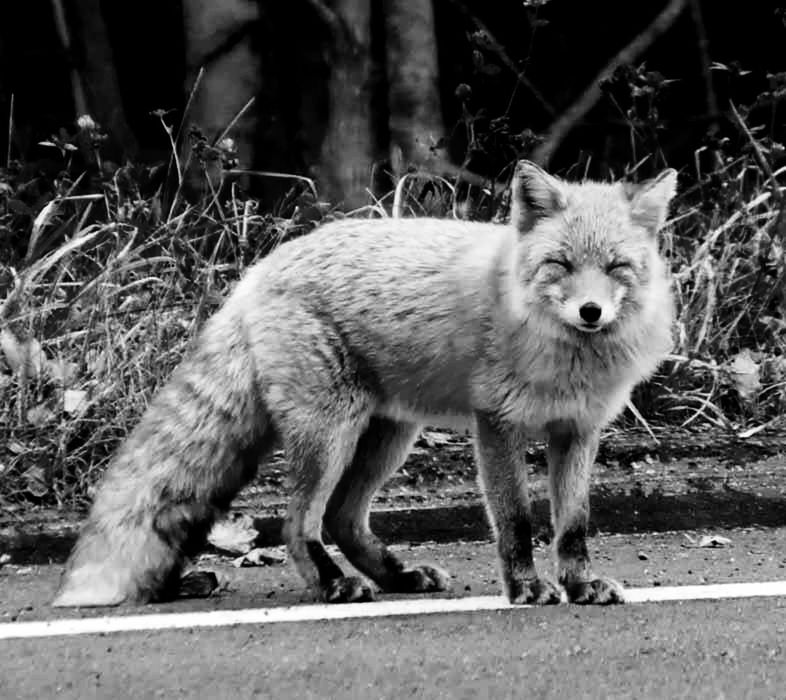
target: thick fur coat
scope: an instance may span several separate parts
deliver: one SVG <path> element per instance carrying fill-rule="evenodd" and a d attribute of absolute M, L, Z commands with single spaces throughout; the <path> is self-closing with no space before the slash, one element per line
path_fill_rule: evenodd
<path fill-rule="evenodd" d="M 673 170 L 641 185 L 565 182 L 522 160 L 513 181 L 511 222 L 508 226 L 433 219 L 344 219 L 281 247 L 251 269 L 203 329 L 192 353 L 179 367 L 112 460 L 64 574 L 55 605 L 108 605 L 166 599 L 176 594 L 183 561 L 199 549 L 210 527 L 277 444 L 284 447 L 291 470 L 291 498 L 284 535 L 295 565 L 318 597 L 335 602 L 370 599 L 373 589 L 364 577 L 345 575 L 321 545 L 323 523 L 353 566 L 385 591 L 417 591 L 446 589 L 449 576 L 435 565 L 408 567 L 371 534 L 367 516 L 374 492 L 402 464 L 423 423 L 475 426 L 479 478 L 495 530 L 505 591 L 513 602 L 618 602 L 624 597 L 618 583 L 592 573 L 586 546 L 589 476 L 601 429 L 621 411 L 634 385 L 651 375 L 671 346 L 672 303 L 668 275 L 656 242 L 677 182 Z M 527 440 L 547 440 L 558 581 L 538 575 L 533 564 L 525 459 Z"/>

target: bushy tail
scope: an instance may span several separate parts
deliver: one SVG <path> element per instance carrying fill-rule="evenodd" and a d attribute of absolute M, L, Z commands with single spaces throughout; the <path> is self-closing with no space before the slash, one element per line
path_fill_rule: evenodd
<path fill-rule="evenodd" d="M 241 320 L 225 309 L 209 320 L 192 355 L 175 372 L 171 380 L 154 399 L 143 418 L 111 462 L 95 498 L 91 512 L 67 564 L 54 606 L 98 606 L 168 599 L 176 595 L 184 559 L 199 550 L 217 515 L 228 508 L 233 497 L 254 475 L 263 453 L 272 443 L 266 410 L 260 396 L 253 357 L 246 340 Z"/>

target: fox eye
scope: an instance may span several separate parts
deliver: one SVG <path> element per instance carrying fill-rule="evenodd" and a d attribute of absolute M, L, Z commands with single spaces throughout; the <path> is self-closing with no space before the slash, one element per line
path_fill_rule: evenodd
<path fill-rule="evenodd" d="M 570 272 L 573 270 L 573 265 L 568 260 L 559 258 L 549 258 L 544 260 L 544 264 L 549 265 L 556 265 L 564 269 L 565 271 Z"/>
<path fill-rule="evenodd" d="M 617 271 L 627 271 L 631 270 L 633 266 L 629 261 L 621 260 L 613 261 L 607 265 L 606 270 L 609 273 Z"/>

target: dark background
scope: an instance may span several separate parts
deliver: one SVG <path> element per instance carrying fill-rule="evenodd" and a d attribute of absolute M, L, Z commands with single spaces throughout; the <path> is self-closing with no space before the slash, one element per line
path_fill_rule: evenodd
<path fill-rule="evenodd" d="M 526 75 L 559 114 L 578 97 L 608 59 L 646 26 L 665 3 L 622 0 L 571 1 L 554 0 L 536 9 L 511 1 L 466 0 L 463 4 L 436 0 L 435 9 L 443 116 L 451 160 L 461 162 L 466 156 L 466 108 L 483 138 L 483 147 L 468 157 L 473 170 L 492 177 L 513 158 L 527 154 L 526 129 L 541 134 L 554 119 L 525 88 L 517 87 L 515 75 L 475 41 L 472 15 L 485 24 L 513 62 L 525 68 Z M 717 124 L 720 134 L 740 138 L 726 117 L 730 99 L 747 106 L 776 86 L 778 73 L 786 69 L 786 34 L 782 2 L 755 0 L 745 3 L 706 1 L 693 4 L 644 55 L 645 71 L 656 71 L 672 82 L 657 93 L 657 129 L 643 129 L 634 153 L 629 119 L 625 117 L 635 76 L 622 77 L 604 97 L 563 142 L 553 162 L 557 170 L 591 157 L 590 175 L 623 170 L 656 143 L 662 159 L 677 167 L 692 166 L 695 150 L 705 144 L 708 128 Z M 307 0 L 262 3 L 261 20 L 243 31 L 250 32 L 267 68 L 257 106 L 262 117 L 256 135 L 255 166 L 304 173 L 320 142 L 319 124 L 327 108 L 325 83 L 330 71 L 329 38 Z M 7 124 L 11 95 L 15 96 L 13 156 L 29 160 L 49 155 L 37 143 L 62 127 L 72 130 L 75 116 L 68 73 L 70 65 L 79 68 L 92 39 L 81 36 L 78 22 L 70 22 L 75 44 L 67 53 L 57 37 L 50 0 L 4 1 L 0 16 L 0 123 Z M 180 1 L 136 0 L 132 2 L 100 2 L 113 52 L 123 107 L 138 147 L 131 156 L 142 161 L 167 156 L 167 138 L 152 109 L 182 110 L 186 94 L 185 43 Z M 694 7 L 700 7 L 709 60 L 729 66 L 736 63 L 751 74 L 738 77 L 734 71 L 714 70 L 710 74 L 718 115 L 712 114 Z M 764 104 L 750 119 L 766 126 L 775 141 L 783 137 L 783 112 Z M 471 96 L 463 104 L 454 91 L 462 83 L 471 87 Z M 129 155 L 113 144 L 110 133 L 109 153 L 119 159 Z M 7 151 L 7 128 L 0 129 L 0 155 Z M 479 67 L 473 50 L 482 53 L 483 65 Z"/>

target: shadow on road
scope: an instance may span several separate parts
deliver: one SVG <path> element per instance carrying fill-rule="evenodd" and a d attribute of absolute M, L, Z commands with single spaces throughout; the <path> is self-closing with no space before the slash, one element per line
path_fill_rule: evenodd
<path fill-rule="evenodd" d="M 591 531 L 609 533 L 657 532 L 678 530 L 717 529 L 755 526 L 786 527 L 786 493 L 759 494 L 729 490 L 669 495 L 656 491 L 649 493 L 640 492 L 614 493 L 602 487 L 592 494 Z M 378 511 L 372 514 L 372 527 L 385 541 L 403 543 L 441 542 L 489 540 L 491 533 L 483 506 L 480 502 L 457 505 Z M 63 562 L 76 539 L 76 531 L 72 530 L 55 533 L 19 533 L 10 537 L 0 537 L 0 552 L 8 552 L 16 564 L 42 564 Z M 282 518 L 274 516 L 258 517 L 255 523 L 260 533 L 256 544 L 263 547 L 282 544 L 281 533 Z M 549 505 L 546 498 L 532 501 L 538 536 L 543 539 L 549 539 Z"/>

